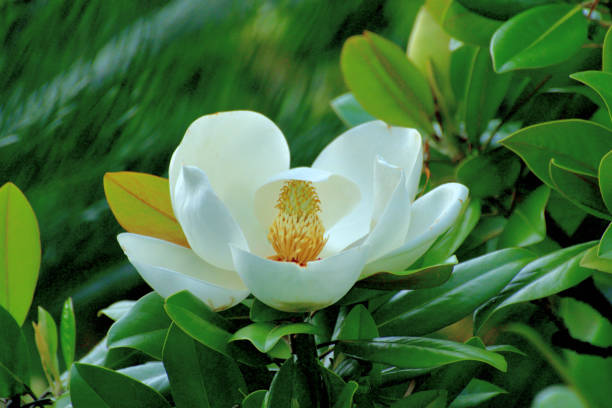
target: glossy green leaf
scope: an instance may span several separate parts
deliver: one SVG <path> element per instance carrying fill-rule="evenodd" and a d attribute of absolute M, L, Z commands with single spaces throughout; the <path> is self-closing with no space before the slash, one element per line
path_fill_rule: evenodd
<path fill-rule="evenodd" d="M 597 177 L 576 173 L 573 169 L 558 163 L 556 159 L 552 159 L 549 166 L 549 174 L 553 187 L 565 198 L 584 211 L 588 213 L 604 219 L 612 220 L 612 215 L 609 214 L 600 194 Z"/>
<path fill-rule="evenodd" d="M 535 397 L 530 408 L 556 408 L 560 407 L 567 408 L 587 408 L 572 389 L 563 385 L 552 385 L 540 391 Z"/>
<path fill-rule="evenodd" d="M 477 144 L 482 133 L 487 127 L 490 120 L 494 117 L 508 90 L 513 75 L 509 73 L 503 74 L 499 74 L 494 71 L 487 48 L 480 48 L 475 54 L 471 62 L 468 77 L 464 98 L 465 106 L 464 112 L 465 127 L 469 140 Z"/>
<path fill-rule="evenodd" d="M 257 299 L 254 299 L 250 309 L 250 313 L 249 318 L 254 322 L 266 322 L 280 320 L 287 320 L 293 317 L 300 316 L 300 313 L 293 313 L 280 311 L 272 308 L 266 305 L 262 302 Z"/>
<path fill-rule="evenodd" d="M 604 40 L 602 54 L 602 71 L 607 72 L 612 72 L 612 27 L 607 32 Z"/>
<path fill-rule="evenodd" d="M 498 395 L 508 393 L 505 390 L 489 382 L 473 378 L 466 387 L 452 402 L 449 406 L 449 408 L 465 408 L 476 407 L 493 398 Z"/>
<path fill-rule="evenodd" d="M 466 43 L 474 44 L 487 47 L 493 34 L 501 24 L 501 22 L 484 17 L 465 8 L 461 3 L 456 0 L 427 0 L 426 6 L 432 15 L 438 19 L 444 30 L 454 38 Z"/>
<path fill-rule="evenodd" d="M 474 329 L 475 333 L 479 332 L 487 320 L 500 311 L 512 305 L 549 296 L 574 286 L 591 275 L 591 271 L 580 266 L 579 264 L 586 250 L 593 246 L 592 242 L 573 246 L 557 251 L 533 261 L 523 268 L 519 272 L 497 296 L 493 297 L 476 311 L 474 315 Z"/>
<path fill-rule="evenodd" d="M 248 340 L 260 351 L 264 353 L 270 352 L 284 336 L 295 334 L 317 334 L 318 328 L 308 323 L 296 323 L 277 325 L 267 322 L 260 322 L 251 324 L 240 329 L 230 337 L 229 341 Z"/>
<path fill-rule="evenodd" d="M 487 216 L 481 218 L 472 232 L 466 239 L 461 249 L 464 251 L 469 251 L 479 247 L 480 245 L 491 243 L 492 250 L 496 249 L 496 241 L 503 231 L 507 223 L 507 219 L 501 216 Z"/>
<path fill-rule="evenodd" d="M 355 98 L 352 93 L 346 93 L 337 97 L 331 101 L 331 106 L 340 119 L 350 128 L 369 121 L 375 120 L 375 118 L 366 111 L 363 108 Z"/>
<path fill-rule="evenodd" d="M 345 81 L 359 103 L 372 115 L 392 125 L 421 128 L 428 132 L 434 131 L 430 122 L 434 112 L 433 100 L 427 81 L 423 75 L 408 59 L 402 50 L 391 42 L 372 33 L 367 32 L 363 35 L 350 37 L 344 44 L 341 55 L 341 66 Z"/>
<path fill-rule="evenodd" d="M 414 393 L 392 404 L 390 408 L 446 408 L 447 394 L 445 390 L 428 390 Z"/>
<path fill-rule="evenodd" d="M 243 398 L 243 393 L 247 388 L 238 366 L 234 360 L 200 344 L 175 325 L 172 325 L 168 332 L 163 352 L 163 360 L 170 382 L 173 399 L 177 408 L 189 408 L 193 407 L 212 408 L 218 408 L 231 407 L 241 402 Z"/>
<path fill-rule="evenodd" d="M 573 235 L 586 217 L 587 213 L 564 198 L 561 194 L 554 190 L 552 190 L 549 199 L 547 207 L 547 212 L 557 225 L 569 236 Z"/>
<path fill-rule="evenodd" d="M 140 382 L 126 375 L 102 367 L 79 363 L 75 363 L 71 371 L 71 378 L 70 382 L 71 398 L 74 408 L 132 408 L 136 406 L 151 408 L 170 408 L 170 405 L 164 397 L 155 390 Z"/>
<path fill-rule="evenodd" d="M 154 389 L 167 398 L 170 397 L 170 387 L 168 377 L 163 362 L 152 361 L 146 363 L 128 367 L 116 371 L 119 373 L 124 374 Z"/>
<path fill-rule="evenodd" d="M 597 253 L 599 248 L 601 244 L 586 251 L 583 257 L 580 261 L 580 266 L 587 268 L 609 273 L 612 273 L 612 260 L 600 257 Z"/>
<path fill-rule="evenodd" d="M 13 315 L 19 326 L 23 324 L 31 304 L 38 277 L 41 257 L 40 236 L 38 224 L 33 210 L 23 193 L 13 184 L 9 182 L 0 187 L 0 280 L 2 284 L 0 288 L 0 305 Z"/>
<path fill-rule="evenodd" d="M 521 168 L 521 164 L 517 157 L 506 149 L 501 148 L 479 155 L 470 157 L 460 163 L 456 171 L 457 181 L 467 186 L 470 190 L 471 197 L 483 197 L 498 196 L 505 190 L 513 186 L 517 179 Z"/>
<path fill-rule="evenodd" d="M 107 343 L 109 348 L 125 347 L 135 349 L 143 352 L 161 361 L 163 344 L 169 327 L 171 322 L 164 310 L 164 299 L 160 297 L 157 293 L 152 292 L 139 299 L 128 313 L 112 325 L 108 333 L 108 338 Z"/>
<path fill-rule="evenodd" d="M 509 218 L 507 223 L 499 239 L 499 247 L 502 248 L 516 246 L 520 247 L 534 244 L 543 240 L 546 236 L 545 210 L 550 194 L 550 188 L 544 185 L 542 185 L 530 193 L 523 201 L 518 204 Z"/>
<path fill-rule="evenodd" d="M 343 340 L 338 342 L 335 349 L 354 358 L 395 366 L 399 368 L 428 368 L 439 367 L 456 362 L 469 360 L 478 361 L 485 363 L 505 372 L 507 367 L 505 359 L 501 355 L 476 347 L 461 343 L 440 339 L 413 337 L 380 337 L 370 340 Z"/>
<path fill-rule="evenodd" d="M 458 262 L 456 257 L 452 256 L 444 262 L 439 264 L 402 271 L 392 272 L 381 272 L 371 276 L 358 282 L 356 286 L 362 288 L 388 290 L 411 289 L 422 289 L 435 287 L 440 285 L 447 281 L 451 275 L 454 265 Z"/>
<path fill-rule="evenodd" d="M 76 338 L 76 324 L 73 305 L 72 298 L 68 298 L 63 305 L 60 323 L 60 342 L 66 370 L 69 370 L 75 356 Z"/>
<path fill-rule="evenodd" d="M 587 33 L 588 20 L 582 15 L 580 6 L 573 7 L 562 4 L 553 4 L 530 9 L 515 16 L 506 22 L 496 31 L 491 40 L 491 52 L 496 72 L 505 72 L 518 69 L 546 67 L 565 61 L 578 51 L 586 39 Z"/>
<path fill-rule="evenodd" d="M 127 300 L 123 300 L 114 303 L 106 308 L 103 309 L 98 312 L 98 316 L 104 315 L 114 321 L 118 320 L 130 311 L 129 310 L 135 305 L 136 301 Z"/>
<path fill-rule="evenodd" d="M 22 331 L 12 315 L 0 305 L 0 331 L 2 334 L 2 341 L 0 341 L 0 398 L 8 398 L 13 396 L 22 394 L 29 383 L 30 378 L 29 365 L 29 350 Z"/>
<path fill-rule="evenodd" d="M 403 291 L 399 292 L 374 312 L 373 316 L 382 335 L 421 335 L 430 333 L 457 321 L 468 315 L 477 307 L 498 293 L 518 272 L 525 265 L 532 259 L 531 252 L 520 249 L 505 249 L 457 265 L 448 282 L 436 288 L 411 291 Z"/>
<path fill-rule="evenodd" d="M 552 187 L 552 181 L 549 174 L 549 164 L 551 159 L 555 159 L 559 163 L 571 168 L 576 172 L 597 177 L 598 166 L 604 154 L 612 150 L 612 136 L 609 129 L 603 126 L 587 121 L 575 119 L 568 119 L 537 124 L 521 129 L 499 142 L 520 156 L 534 174 L 547 184 Z"/>
<path fill-rule="evenodd" d="M 597 256 L 605 259 L 612 260 L 612 223 L 610 223 L 602 236 L 598 249 Z"/>
<path fill-rule="evenodd" d="M 597 92 L 604 102 L 612 120 L 612 73 L 597 71 L 585 71 L 571 74 L 570 77 L 585 84 Z"/>
<path fill-rule="evenodd" d="M 530 8 L 549 3 L 555 2 L 558 0 L 458 0 L 463 6 L 475 12 L 494 19 L 505 20 L 512 16 Z"/>
<path fill-rule="evenodd" d="M 304 407 L 309 407 L 314 406 L 308 387 L 308 381 L 300 371 L 292 357 L 284 362 L 275 376 L 270 386 L 266 407 L 271 408 Z"/>
<path fill-rule="evenodd" d="M 599 186 L 602 198 L 610 214 L 612 214 L 612 150 L 603 156 L 600 162 L 598 170 L 598 178 Z"/>
<path fill-rule="evenodd" d="M 342 320 L 337 332 L 332 339 L 347 340 L 370 339 L 380 336 L 375 322 L 369 311 L 362 305 L 356 305 L 351 310 Z"/>

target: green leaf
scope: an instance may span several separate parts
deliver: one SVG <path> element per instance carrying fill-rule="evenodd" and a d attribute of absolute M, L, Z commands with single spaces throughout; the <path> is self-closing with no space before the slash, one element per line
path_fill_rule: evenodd
<path fill-rule="evenodd" d="M 331 101 L 332 108 L 341 120 L 350 128 L 369 121 L 375 120 L 375 118 L 366 111 L 363 108 L 355 98 L 352 93 L 346 93 L 337 97 Z"/>
<path fill-rule="evenodd" d="M 367 32 L 362 35 L 350 37 L 344 44 L 341 55 L 341 66 L 345 81 L 359 103 L 372 115 L 392 125 L 421 128 L 430 134 L 433 130 L 431 121 L 434 111 L 434 104 L 427 80 L 423 75 L 409 60 L 401 49 L 391 42 L 372 33 Z"/>
<path fill-rule="evenodd" d="M 390 408 L 446 408 L 447 392 L 444 390 L 428 390 L 414 393 L 392 404 Z"/>
<path fill-rule="evenodd" d="M 453 37 L 463 42 L 487 47 L 493 34 L 501 24 L 501 22 L 487 18 L 472 12 L 461 5 L 461 3 L 455 0 L 428 0 L 426 5 L 433 16 L 438 17 L 443 29 Z"/>
<path fill-rule="evenodd" d="M 496 31 L 491 40 L 491 49 L 495 70 L 500 73 L 518 69 L 545 67 L 565 61 L 578 51 L 586 39 L 587 34 L 588 20 L 581 14 L 582 6 L 573 7 L 563 4 L 553 4 L 530 9 L 515 16 L 506 22 Z"/>
<path fill-rule="evenodd" d="M 545 210 L 550 194 L 550 188 L 544 185 L 542 185 L 530 193 L 523 201 L 518 204 L 509 218 L 505 228 L 499 239 L 499 247 L 502 248 L 516 246 L 520 247 L 534 244 L 543 240 L 546 236 Z"/>
<path fill-rule="evenodd" d="M 458 97 L 458 103 L 462 103 L 465 95 L 468 84 L 471 82 L 472 76 L 472 70 L 476 55 L 480 49 L 479 47 L 468 45 L 462 45 L 453 51 L 452 51 L 450 59 L 450 80 L 453 93 Z"/>
<path fill-rule="evenodd" d="M 506 149 L 501 148 L 479 155 L 470 157 L 460 163 L 456 171 L 457 181 L 467 186 L 470 190 L 471 197 L 483 197 L 498 196 L 507 189 L 513 186 L 517 179 L 521 168 L 520 162 L 516 157 Z"/>
<path fill-rule="evenodd" d="M 612 120 L 612 73 L 597 71 L 584 71 L 576 73 L 570 75 L 570 77 L 585 84 L 597 92 L 604 102 Z"/>
<path fill-rule="evenodd" d="M 79 363 L 75 363 L 71 371 L 71 378 L 70 382 L 71 398 L 74 408 L 132 408 L 136 406 L 151 408 L 170 408 L 170 404 L 157 391 L 130 377 L 102 367 Z"/>
<path fill-rule="evenodd" d="M 25 392 L 25 388 L 29 383 L 30 376 L 29 367 L 29 350 L 22 331 L 12 315 L 7 310 L 0 306 L 0 331 L 2 334 L 2 341 L 0 341 L 0 398 L 9 398 L 13 396 L 19 395 Z"/>
<path fill-rule="evenodd" d="M 489 382 L 473 378 L 466 387 L 452 402 L 449 406 L 449 408 L 465 408 L 476 407 L 496 396 L 501 394 L 508 393 L 505 390 Z"/>
<path fill-rule="evenodd" d="M 480 48 L 475 54 L 472 61 L 468 75 L 468 80 L 464 97 L 465 107 L 464 111 L 466 132 L 470 141 L 477 144 L 483 131 L 486 130 L 490 120 L 494 117 L 508 90 L 512 79 L 512 73 L 503 74 L 499 74 L 494 71 L 487 48 Z"/>
<path fill-rule="evenodd" d="M 23 193 L 13 184 L 9 182 L 0 187 L 0 279 L 3 283 L 0 287 L 0 305 L 13 315 L 19 326 L 23 324 L 31 304 L 38 277 L 41 257 L 40 236 L 38 224 L 33 210 Z"/>
<path fill-rule="evenodd" d="M 552 190 L 547 207 L 547 211 L 550 216 L 561 229 L 569 236 L 573 235 L 587 215 L 584 211 L 570 202 L 554 190 Z"/>
<path fill-rule="evenodd" d="M 558 0 L 476 0 L 457 0 L 463 5 L 470 10 L 491 18 L 501 20 L 505 20 L 512 16 L 530 8 L 549 3 L 555 2 Z"/>
<path fill-rule="evenodd" d="M 333 336 L 333 340 L 347 340 L 370 339 L 380 336 L 375 322 L 369 311 L 362 305 L 356 305 L 351 310 L 342 320 L 337 333 Z"/>
<path fill-rule="evenodd" d="M 556 408 L 560 407 L 567 408 L 587 408 L 582 402 L 579 396 L 569 387 L 562 385 L 552 385 L 540 391 L 535 397 L 531 405 L 531 408 Z"/>
<path fill-rule="evenodd" d="M 507 249 L 488 254 L 457 265 L 448 282 L 436 288 L 411 291 L 401 291 L 394 296 L 373 313 L 374 318 L 377 323 L 382 334 L 421 335 L 433 332 L 459 320 L 468 315 L 477 307 L 498 293 L 518 272 L 525 265 L 532 259 L 532 254 L 528 251 L 520 249 Z"/>
<path fill-rule="evenodd" d="M 604 202 L 609 212 L 612 213 L 612 150 L 603 156 L 600 162 L 598 170 L 598 178 L 600 191 Z"/>
<path fill-rule="evenodd" d="M 76 336 L 76 324 L 73 305 L 72 298 L 68 298 L 63 305 L 60 323 L 60 330 L 61 348 L 64 359 L 66 370 L 69 370 L 75 356 Z"/>
<path fill-rule="evenodd" d="M 166 398 L 170 397 L 170 387 L 168 377 L 163 362 L 153 361 L 142 364 L 133 366 L 130 366 L 116 371 L 120 373 L 124 374 L 152 388 L 160 393 Z"/>
<path fill-rule="evenodd" d="M 357 359 L 390 365 L 400 368 L 434 368 L 461 361 L 471 360 L 485 363 L 505 372 L 507 367 L 505 359 L 501 355 L 476 347 L 461 343 L 440 339 L 413 337 L 380 337 L 370 340 L 342 340 L 337 343 L 335 350 Z"/>
<path fill-rule="evenodd" d="M 135 305 L 136 301 L 127 300 L 123 300 L 114 303 L 108 307 L 103 309 L 98 312 L 98 316 L 105 315 L 109 318 L 114 321 L 118 320 L 130 311 L 129 310 Z"/>
<path fill-rule="evenodd" d="M 612 27 L 607 32 L 604 40 L 602 54 L 602 71 L 607 72 L 612 72 Z"/>
<path fill-rule="evenodd" d="M 293 313 L 280 311 L 272 308 L 266 305 L 262 302 L 257 299 L 253 299 L 250 311 L 250 319 L 254 322 L 266 322 L 280 320 L 286 320 L 294 317 L 302 315 L 298 313 Z"/>
<path fill-rule="evenodd" d="M 524 267 L 520 271 L 497 296 L 492 298 L 474 313 L 474 332 L 478 333 L 482 328 L 485 322 L 498 312 L 512 305 L 549 296 L 574 286 L 591 275 L 590 270 L 580 267 L 579 263 L 587 249 L 593 246 L 592 242 L 573 246 L 557 251 L 533 261 Z"/>
<path fill-rule="evenodd" d="M 51 315 L 43 308 L 39 305 L 38 310 L 38 322 L 33 324 L 35 336 L 35 341 L 41 360 L 42 366 L 50 386 L 52 386 L 54 380 L 59 380 L 59 364 L 57 355 L 58 347 L 58 336 L 56 323 Z"/>
<path fill-rule="evenodd" d="M 251 393 L 245 397 L 241 404 L 241 408 L 263 408 L 265 399 L 267 394 L 267 390 L 258 390 Z"/>
<path fill-rule="evenodd" d="M 458 261 L 454 255 L 442 263 L 403 271 L 391 272 L 380 272 L 358 282 L 355 286 L 363 288 L 389 290 L 408 289 L 420 289 L 436 287 L 447 281 L 451 275 L 454 266 Z"/>
<path fill-rule="evenodd" d="M 108 333 L 108 338 L 107 343 L 109 348 L 125 347 L 135 349 L 143 352 L 156 359 L 161 360 L 163 344 L 169 327 L 171 322 L 164 310 L 164 299 L 160 297 L 157 293 L 152 292 L 139 299 L 130 311 L 120 319 L 112 325 Z"/>
<path fill-rule="evenodd" d="M 308 387 L 308 381 L 300 371 L 297 366 L 292 357 L 284 362 L 275 376 L 271 384 L 267 400 L 266 408 L 310 407 L 313 406 Z"/>
<path fill-rule="evenodd" d="M 609 224 L 600 241 L 598 248 L 597 256 L 605 259 L 612 260 L 612 223 Z"/>
<path fill-rule="evenodd" d="M 597 255 L 598 250 L 601 244 L 594 247 L 586 251 L 583 257 L 580 261 L 580 266 L 587 268 L 609 273 L 612 273 L 612 260 L 601 257 Z"/>
<path fill-rule="evenodd" d="M 240 403 L 247 388 L 238 366 L 234 360 L 198 343 L 179 328 L 173 324 L 168 332 L 163 351 L 163 360 L 170 382 L 173 399 L 177 408 L 189 408 L 193 407 L 212 408 L 219 408 L 230 407 Z"/>
<path fill-rule="evenodd" d="M 481 218 L 472 232 L 466 239 L 462 247 L 461 246 L 462 251 L 470 251 L 484 244 L 490 244 L 490 250 L 494 250 L 496 247 L 496 243 L 497 239 L 501 234 L 507 223 L 507 219 L 501 216 L 487 216 Z"/>
<path fill-rule="evenodd" d="M 556 159 L 551 159 L 549 167 L 549 174 L 554 188 L 565 198 L 584 211 L 588 213 L 604 219 L 612 220 L 612 215 L 609 214 L 600 194 L 597 177 L 576 173 L 573 169 L 558 163 Z"/>
<path fill-rule="evenodd" d="M 240 329 L 230 337 L 229 341 L 248 340 L 260 351 L 264 353 L 270 352 L 284 336 L 292 334 L 314 334 L 318 333 L 318 328 L 308 323 L 296 323 L 277 325 L 267 322 L 260 322 L 251 324 Z"/>
<path fill-rule="evenodd" d="M 612 149 L 612 135 L 609 129 L 603 126 L 587 121 L 575 119 L 568 119 L 537 124 L 522 129 L 512 134 L 500 142 L 521 157 L 532 172 L 549 186 L 554 187 L 549 174 L 549 160 L 554 159 L 565 166 L 572 168 L 576 172 L 597 177 L 598 166 L 604 154 Z"/>

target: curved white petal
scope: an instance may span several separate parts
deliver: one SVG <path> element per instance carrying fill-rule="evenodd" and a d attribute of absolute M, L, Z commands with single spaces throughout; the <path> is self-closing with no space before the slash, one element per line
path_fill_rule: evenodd
<path fill-rule="evenodd" d="M 289 168 L 290 155 L 287 143 L 280 129 L 270 120 L 259 113 L 248 111 L 232 111 L 203 116 L 192 123 L 187 130 L 184 137 L 172 156 L 169 170 L 170 190 L 173 204 L 176 204 L 175 189 L 181 169 L 184 165 L 194 165 L 205 172 L 213 189 L 219 198 L 227 207 L 232 216 L 240 226 L 252 251 L 259 253 L 264 251 L 266 240 L 266 226 L 261 226 L 255 216 L 253 203 L 255 190 L 273 175 Z"/>
<path fill-rule="evenodd" d="M 343 175 L 356 183 L 360 188 L 362 195 L 362 200 L 353 213 L 343 219 L 337 224 L 337 228 L 349 231 L 343 235 L 356 240 L 369 232 L 374 205 L 374 170 L 376 163 L 379 158 L 390 164 L 398 167 L 404 170 L 408 190 L 412 199 L 417 190 L 422 164 L 422 146 L 420 134 L 414 129 L 387 126 L 383 121 L 373 121 L 355 127 L 340 135 L 323 150 L 314 162 L 312 167 Z M 348 240 L 342 244 L 346 246 L 354 242 Z"/>
<path fill-rule="evenodd" d="M 394 190 L 391 191 L 390 196 L 386 201 L 386 205 L 377 219 L 376 223 L 364 242 L 370 248 L 368 256 L 368 262 L 377 259 L 403 244 L 410 224 L 411 214 L 411 197 L 406 185 L 404 174 L 401 169 L 386 166 L 381 163 L 377 167 L 381 169 L 378 173 L 386 174 L 388 178 L 397 180 Z M 379 194 L 389 195 L 386 191 Z M 386 171 L 381 170 L 386 167 Z"/>
<path fill-rule="evenodd" d="M 190 249 L 165 241 L 150 237 L 129 233 L 121 233 L 117 238 L 126 255 L 144 280 L 157 292 L 163 297 L 167 297 L 181 290 L 188 290 L 206 303 L 214 310 L 223 310 L 235 305 L 248 296 L 249 292 L 235 271 L 223 270 L 215 267 L 205 262 Z"/>
<path fill-rule="evenodd" d="M 234 269 L 229 244 L 233 244 L 244 249 L 248 249 L 248 244 L 240 228 L 230 213 L 228 209 L 215 193 L 205 173 L 197 167 L 191 166 L 184 166 L 181 171 L 175 189 L 175 196 L 174 211 L 178 221 L 181 225 L 189 244 L 195 253 L 209 263 L 223 269 Z"/>
<path fill-rule="evenodd" d="M 321 211 L 319 215 L 329 238 L 323 256 L 337 252 L 343 248 L 335 249 L 339 235 L 333 229 L 334 225 L 353 210 L 360 201 L 361 196 L 358 186 L 347 178 L 324 170 L 303 167 L 295 168 L 276 174 L 257 190 L 255 194 L 255 211 L 261 224 L 269 227 L 279 211 L 275 208 L 282 185 L 288 180 L 302 180 L 312 182 L 319 197 Z"/>
<path fill-rule="evenodd" d="M 429 249 L 433 242 L 455 222 L 468 195 L 468 189 L 464 185 L 456 183 L 447 183 L 436 188 L 421 197 L 413 203 L 411 211 L 411 220 L 404 244 L 380 258 L 369 263 L 364 270 L 362 277 L 381 271 L 401 270 L 408 267 Z"/>
<path fill-rule="evenodd" d="M 337 255 L 317 261 L 309 262 L 305 267 L 289 262 L 281 262 L 265 259 L 232 246 L 232 252 L 237 271 L 246 285 L 259 300 L 270 306 L 279 310 L 296 312 L 318 310 L 334 303 L 347 293 L 356 281 L 365 263 L 368 248 L 363 246 L 347 250 Z"/>

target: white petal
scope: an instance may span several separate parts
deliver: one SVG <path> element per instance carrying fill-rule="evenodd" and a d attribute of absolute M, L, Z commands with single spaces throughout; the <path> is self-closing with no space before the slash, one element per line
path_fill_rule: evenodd
<path fill-rule="evenodd" d="M 175 205 L 174 190 L 179 176 L 181 167 L 185 165 L 194 165 L 205 172 L 214 191 L 240 226 L 252 251 L 262 252 L 266 242 L 266 226 L 261 226 L 255 217 L 253 201 L 256 189 L 273 175 L 289 168 L 289 148 L 281 131 L 272 121 L 258 113 L 247 111 L 232 111 L 203 116 L 190 125 L 183 139 L 172 156 L 169 173 L 171 196 Z"/>
<path fill-rule="evenodd" d="M 397 179 L 395 188 L 391 193 L 391 197 L 386 201 L 386 205 L 372 230 L 363 243 L 369 246 L 368 262 L 377 259 L 403 244 L 410 224 L 411 212 L 411 197 L 405 182 L 404 173 L 398 168 L 388 167 L 386 171 L 379 171 L 378 174 L 387 173 L 389 179 Z M 399 179 L 392 172 L 399 173 Z M 382 163 L 378 167 L 383 168 L 385 167 Z"/>
<path fill-rule="evenodd" d="M 221 310 L 226 309 L 242 301 L 250 293 L 234 271 L 219 269 L 205 262 L 190 249 L 165 241 L 145 236 L 128 233 L 121 233 L 117 238 L 126 255 L 144 280 L 157 292 L 163 297 L 167 297 L 181 290 L 188 290 L 206 303 L 214 310 Z"/>
<path fill-rule="evenodd" d="M 456 183 L 447 183 L 436 188 L 421 197 L 413 203 L 411 213 L 411 220 L 404 244 L 380 258 L 369 263 L 364 270 L 362 277 L 381 271 L 402 270 L 408 267 L 429 249 L 433 242 L 455 222 L 468 195 L 468 189 L 463 185 Z"/>
<path fill-rule="evenodd" d="M 344 235 L 348 241 L 342 243 L 345 247 L 369 232 L 374 203 L 373 181 L 374 177 L 374 167 L 378 158 L 382 158 L 385 162 L 404 169 L 407 185 L 412 198 L 416 192 L 422 164 L 422 151 L 421 138 L 417 130 L 398 127 L 391 127 L 380 121 L 373 121 L 354 127 L 341 135 L 333 141 L 322 151 L 313 164 L 313 168 L 321 169 L 347 177 L 358 185 L 362 194 L 362 200 L 353 213 L 341 220 L 337 225 L 337 229 L 344 229 L 348 231 Z"/>
<path fill-rule="evenodd" d="M 334 303 L 347 293 L 356 281 L 365 263 L 367 252 L 367 247 L 360 247 L 347 250 L 337 255 L 318 261 L 309 262 L 305 267 L 289 262 L 281 262 L 265 259 L 235 247 L 231 247 L 237 271 L 246 285 L 259 300 L 273 308 L 284 311 L 311 311 L 321 309 Z"/>
<path fill-rule="evenodd" d="M 205 173 L 197 167 L 189 166 L 184 166 L 181 171 L 176 185 L 174 211 L 178 221 L 181 225 L 189 244 L 196 254 L 211 264 L 223 269 L 234 269 L 229 244 L 233 244 L 244 249 L 248 249 L 248 244 L 240 228 L 226 207 L 213 190 Z"/>
<path fill-rule="evenodd" d="M 357 185 L 345 177 L 322 170 L 302 167 L 282 172 L 274 176 L 258 189 L 255 195 L 255 210 L 261 224 L 267 226 L 271 225 L 278 211 L 275 207 L 282 186 L 286 180 L 298 180 L 311 181 L 319 197 L 321 210 L 319 215 L 329 237 L 324 255 L 337 252 L 334 247 L 338 234 L 335 234 L 333 228 L 336 223 L 351 212 L 359 202 L 361 197 Z"/>

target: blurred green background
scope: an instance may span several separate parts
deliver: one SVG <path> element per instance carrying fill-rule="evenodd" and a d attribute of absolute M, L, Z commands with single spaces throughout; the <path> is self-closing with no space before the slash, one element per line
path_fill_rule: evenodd
<path fill-rule="evenodd" d="M 190 123 L 199 116 L 217 111 L 247 109 L 262 112 L 279 125 L 290 143 L 293 166 L 309 164 L 323 147 L 345 128 L 330 108 L 329 101 L 346 90 L 339 68 L 339 53 L 345 39 L 366 29 L 377 32 L 405 47 L 416 12 L 423 0 L 270 1 L 162 0 L 95 0 L 49 1 L 2 1 L 0 30 L 3 42 L 0 67 L 0 184 L 12 180 L 25 192 L 39 219 L 43 248 L 43 262 L 34 305 L 42 305 L 56 317 L 65 298 L 72 295 L 77 312 L 78 345 L 81 353 L 92 347 L 111 322 L 96 316 L 98 310 L 121 298 L 136 298 L 149 291 L 123 256 L 114 236 L 122 230 L 108 210 L 101 181 L 105 172 L 127 170 L 166 175 L 169 158 Z"/>

